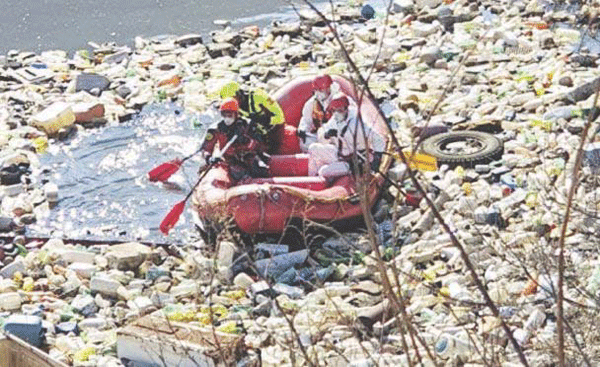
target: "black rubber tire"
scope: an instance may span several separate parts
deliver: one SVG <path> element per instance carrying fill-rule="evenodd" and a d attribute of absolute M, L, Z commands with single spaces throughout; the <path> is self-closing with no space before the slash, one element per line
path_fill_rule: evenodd
<path fill-rule="evenodd" d="M 485 164 L 501 158 L 503 153 L 503 144 L 501 140 L 490 134 L 477 131 L 458 131 L 439 134 L 430 137 L 424 140 L 421 147 L 423 153 L 433 156 L 437 159 L 438 166 L 446 164 L 452 167 L 460 166 L 467 167 L 472 167 L 478 164 Z M 468 139 L 475 140 L 481 145 L 481 149 L 471 153 L 465 154 L 449 154 L 442 149 L 447 144 Z"/>

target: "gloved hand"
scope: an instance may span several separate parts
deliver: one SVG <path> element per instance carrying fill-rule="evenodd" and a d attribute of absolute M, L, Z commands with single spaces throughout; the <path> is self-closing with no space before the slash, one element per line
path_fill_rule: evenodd
<path fill-rule="evenodd" d="M 297 130 L 297 135 L 298 137 L 303 143 L 306 142 L 306 136 L 307 138 L 306 131 L 302 130 Z"/>
<path fill-rule="evenodd" d="M 245 145 L 249 143 L 250 141 L 250 140 L 246 135 L 242 135 L 240 134 L 237 139 L 237 143 L 241 145 Z"/>
<path fill-rule="evenodd" d="M 333 137 L 335 137 L 339 134 L 338 133 L 337 129 L 329 129 L 329 130 L 325 132 L 324 137 L 326 139 Z"/>
<path fill-rule="evenodd" d="M 209 158 L 207 163 L 210 165 L 214 165 L 222 161 L 222 157 L 218 156 L 214 156 Z"/>

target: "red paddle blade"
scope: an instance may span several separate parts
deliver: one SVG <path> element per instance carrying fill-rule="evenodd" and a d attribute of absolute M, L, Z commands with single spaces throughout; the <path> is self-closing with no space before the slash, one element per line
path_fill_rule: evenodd
<path fill-rule="evenodd" d="M 173 228 L 178 221 L 184 209 L 186 201 L 185 200 L 175 205 L 172 209 L 163 220 L 160 225 L 160 230 L 164 235 L 168 235 L 169 230 Z"/>
<path fill-rule="evenodd" d="M 148 173 L 149 180 L 152 182 L 158 181 L 163 182 L 169 179 L 174 173 L 178 171 L 183 161 L 176 159 L 171 161 L 164 163 L 155 168 Z"/>

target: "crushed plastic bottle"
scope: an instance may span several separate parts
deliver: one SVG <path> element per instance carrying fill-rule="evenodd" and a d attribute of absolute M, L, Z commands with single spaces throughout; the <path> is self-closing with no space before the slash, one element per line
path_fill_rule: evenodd
<path fill-rule="evenodd" d="M 586 290 L 592 294 L 593 295 L 597 295 L 600 290 L 600 265 L 599 265 L 594 268 L 594 269 L 590 276 L 588 277 L 587 281 Z"/>
<path fill-rule="evenodd" d="M 581 108 L 574 106 L 564 106 L 562 107 L 555 108 L 547 112 L 543 116 L 543 120 L 551 120 L 553 121 L 561 118 L 568 119 L 575 117 L 579 117 L 582 116 L 582 112 Z"/>
<path fill-rule="evenodd" d="M 76 351 L 73 356 L 73 361 L 76 362 L 85 362 L 89 360 L 91 356 L 95 355 L 97 353 L 96 352 L 95 348 L 91 347 L 86 347 L 86 348 Z"/>

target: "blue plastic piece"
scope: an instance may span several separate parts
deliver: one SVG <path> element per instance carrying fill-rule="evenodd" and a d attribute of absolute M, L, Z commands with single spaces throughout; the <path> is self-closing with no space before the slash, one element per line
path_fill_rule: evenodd
<path fill-rule="evenodd" d="M 45 331 L 42 327 L 42 320 L 39 316 L 21 315 L 11 315 L 4 323 L 3 327 L 6 332 L 18 337 L 32 345 L 37 347 L 41 347 L 44 341 Z"/>
<path fill-rule="evenodd" d="M 371 5 L 367 4 L 363 6 L 361 10 L 361 15 L 363 18 L 368 20 L 373 18 L 375 14 L 375 10 L 374 9 Z"/>

